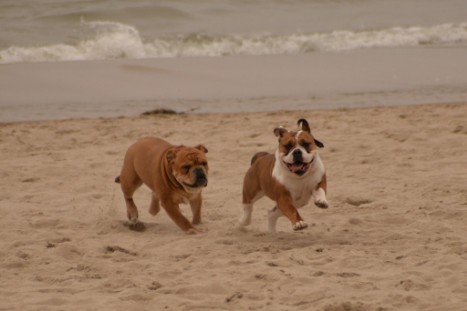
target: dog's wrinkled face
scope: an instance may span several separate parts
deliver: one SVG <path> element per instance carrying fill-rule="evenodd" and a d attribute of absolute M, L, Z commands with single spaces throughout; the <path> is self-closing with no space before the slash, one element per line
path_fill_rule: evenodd
<path fill-rule="evenodd" d="M 172 148 L 167 154 L 167 158 L 172 168 L 172 172 L 177 181 L 182 185 L 185 190 L 190 191 L 199 189 L 208 185 L 208 162 L 205 154 L 209 151 L 202 145 L 198 145 L 195 147 L 188 147 L 180 146 Z"/>
<path fill-rule="evenodd" d="M 316 156 L 318 147 L 321 148 L 325 146 L 322 143 L 314 138 L 312 134 L 307 121 L 301 118 L 298 122 L 302 129 L 298 131 L 289 131 L 282 127 L 274 129 L 274 133 L 279 139 L 278 151 L 280 160 L 283 166 L 292 173 L 301 176 L 307 173 Z"/>

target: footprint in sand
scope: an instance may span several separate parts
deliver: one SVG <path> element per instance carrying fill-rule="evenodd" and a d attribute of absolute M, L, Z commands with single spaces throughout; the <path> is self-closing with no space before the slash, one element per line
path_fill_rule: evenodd
<path fill-rule="evenodd" d="M 35 228 L 39 229 L 44 228 L 53 228 L 57 227 L 60 223 L 60 220 L 58 219 L 46 218 L 44 219 L 40 219 L 33 222 L 31 224 L 32 227 Z"/>
<path fill-rule="evenodd" d="M 350 204 L 350 205 L 358 207 L 362 205 L 372 203 L 373 201 L 369 199 L 361 197 L 349 197 L 345 199 L 345 203 Z"/>
<path fill-rule="evenodd" d="M 112 253 L 119 252 L 127 254 L 133 256 L 137 256 L 137 253 L 130 251 L 122 247 L 118 246 L 107 246 L 105 249 L 105 253 Z"/>

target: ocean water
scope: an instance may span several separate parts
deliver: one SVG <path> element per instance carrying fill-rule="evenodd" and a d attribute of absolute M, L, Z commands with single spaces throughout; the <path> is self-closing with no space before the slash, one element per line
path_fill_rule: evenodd
<path fill-rule="evenodd" d="M 249 0 L 120 0 L 0 0 L 0 63 L 108 59 L 129 58 L 133 59 L 167 57 L 296 54 L 323 52 L 337 53 L 341 51 L 376 47 L 381 48 L 420 46 L 465 46 L 467 42 L 467 1 L 462 0 Z"/>

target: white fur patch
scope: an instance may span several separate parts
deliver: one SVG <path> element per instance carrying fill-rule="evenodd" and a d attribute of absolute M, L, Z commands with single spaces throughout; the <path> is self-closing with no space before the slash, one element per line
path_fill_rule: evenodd
<path fill-rule="evenodd" d="M 134 225 L 138 223 L 138 218 L 139 217 L 132 215 L 129 221 L 130 225 Z"/>
<path fill-rule="evenodd" d="M 282 212 L 276 207 L 275 207 L 269 211 L 268 212 L 268 224 L 269 232 L 274 233 L 276 232 L 276 227 L 277 221 L 279 217 L 283 216 Z"/>
<path fill-rule="evenodd" d="M 291 194 L 296 208 L 301 207 L 309 203 L 312 193 L 316 188 L 318 184 L 321 180 L 325 172 L 324 166 L 317 152 L 314 155 L 314 160 L 307 172 L 303 175 L 299 176 L 289 171 L 289 170 L 281 160 L 281 155 L 277 149 L 275 156 L 276 158 L 272 174 L 275 179 L 287 188 Z"/>
<path fill-rule="evenodd" d="M 283 156 L 282 159 L 285 162 L 290 164 L 294 163 L 293 155 L 294 151 L 299 150 L 301 151 L 304 163 L 308 163 L 312 161 L 315 155 L 316 151 L 313 151 L 309 153 L 303 146 L 299 145 L 297 147 L 290 151 L 287 155 L 288 156 Z"/>
<path fill-rule="evenodd" d="M 320 187 L 321 188 L 319 188 L 313 192 L 314 201 L 317 206 L 323 208 L 327 208 L 329 205 L 327 201 L 326 196 L 324 189 Z"/>
<path fill-rule="evenodd" d="M 239 221 L 238 226 L 241 227 L 247 226 L 251 224 L 251 219 L 253 207 L 253 204 L 243 204 L 243 208 L 244 214 L 240 220 Z"/>

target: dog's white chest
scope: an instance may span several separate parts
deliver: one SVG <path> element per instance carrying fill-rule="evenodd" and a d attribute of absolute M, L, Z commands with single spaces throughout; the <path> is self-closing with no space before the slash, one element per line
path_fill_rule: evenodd
<path fill-rule="evenodd" d="M 312 193 L 312 192 L 316 186 L 311 184 L 306 181 L 305 182 L 301 182 L 289 181 L 285 186 L 289 191 L 294 201 L 294 206 L 297 208 L 307 205 L 310 200 Z"/>
<path fill-rule="evenodd" d="M 281 166 L 279 161 L 277 159 L 273 170 L 273 177 L 288 189 L 293 199 L 295 208 L 298 208 L 307 205 L 311 198 L 313 191 L 315 191 L 325 171 L 324 167 L 318 155 L 316 157 L 315 162 L 306 176 L 300 177 L 295 176 Z"/>

